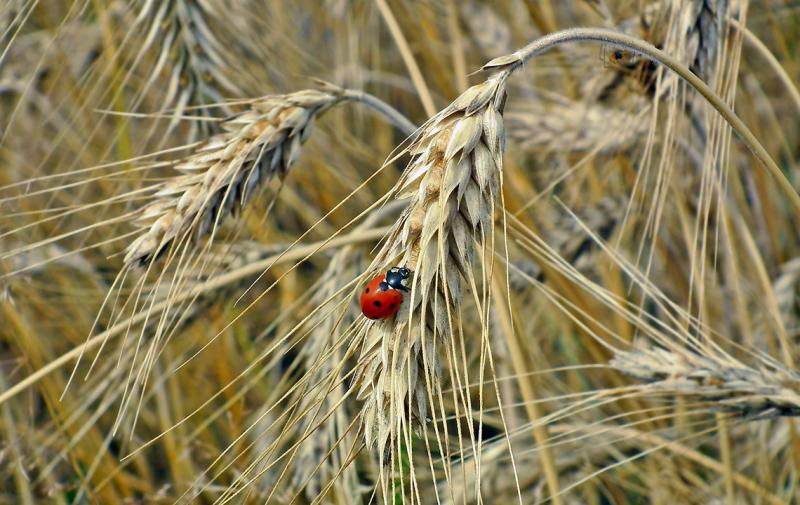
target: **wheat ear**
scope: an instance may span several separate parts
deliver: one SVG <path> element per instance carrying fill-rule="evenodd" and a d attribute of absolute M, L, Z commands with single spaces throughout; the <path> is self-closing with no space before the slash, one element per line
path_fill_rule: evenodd
<path fill-rule="evenodd" d="M 756 370 L 731 359 L 725 359 L 710 355 L 702 355 L 679 349 L 648 348 L 643 350 L 618 351 L 610 362 L 610 366 L 640 381 L 648 383 L 643 390 L 695 397 L 713 404 L 721 409 L 749 419 L 764 419 L 782 416 L 800 416 L 800 375 L 785 369 Z"/>
<path fill-rule="evenodd" d="M 299 157 L 302 144 L 307 139 L 314 117 L 341 100 L 341 95 L 315 90 L 304 90 L 292 94 L 267 97 L 253 102 L 248 110 L 222 122 L 224 132 L 211 138 L 206 144 L 186 158 L 175 163 L 174 168 L 185 174 L 166 183 L 156 194 L 158 199 L 141 211 L 135 223 L 146 225 L 145 231 L 126 248 L 125 264 L 148 263 L 173 244 L 188 239 L 198 240 L 209 233 L 218 222 L 246 204 L 255 194 L 257 190 L 275 177 L 283 178 Z"/>
<path fill-rule="evenodd" d="M 189 107 L 221 102 L 226 95 L 242 95 L 242 91 L 234 81 L 229 78 L 230 70 L 227 62 L 230 58 L 225 47 L 215 35 L 208 22 L 212 14 L 201 0 L 165 0 L 163 1 L 145 1 L 139 15 L 139 20 L 144 21 L 147 30 L 137 60 L 152 47 L 157 47 L 158 53 L 145 89 L 150 86 L 167 71 L 168 77 L 165 87 L 164 107 L 174 106 L 173 126 L 177 123 L 184 111 Z M 194 123 L 202 131 L 209 131 L 209 121 L 199 120 Z M 210 116 L 208 109 L 199 109 L 194 115 Z"/>
<path fill-rule="evenodd" d="M 686 16 L 687 32 L 684 36 L 686 41 L 686 59 L 691 70 L 705 81 L 709 83 L 713 75 L 716 59 L 724 33 L 725 23 L 725 17 L 728 7 L 728 0 L 691 0 L 687 8 L 683 9 L 682 15 Z"/>
<path fill-rule="evenodd" d="M 500 72 L 484 82 L 468 89 L 446 108 L 431 118 L 421 129 L 415 141 L 404 151 L 413 157 L 394 189 L 396 196 L 412 196 L 409 205 L 389 233 L 385 243 L 373 262 L 370 272 L 384 271 L 395 265 L 405 265 L 413 271 L 412 292 L 395 319 L 367 324 L 362 336 L 363 342 L 355 382 L 362 405 L 361 416 L 367 444 L 387 449 L 412 427 L 427 422 L 430 402 L 439 393 L 440 371 L 439 354 L 452 346 L 443 337 L 452 335 L 455 315 L 462 300 L 462 279 L 474 284 L 472 261 L 475 241 L 482 243 L 492 233 L 494 207 L 499 193 L 505 137 L 502 115 L 506 94 L 507 72 Z"/>
<path fill-rule="evenodd" d="M 155 188 L 156 200 L 142 209 L 135 218 L 135 224 L 145 229 L 126 249 L 124 262 L 128 266 L 149 263 L 177 243 L 184 243 L 188 240 L 198 241 L 211 232 L 229 215 L 242 207 L 263 187 L 276 177 L 282 180 L 299 157 L 302 145 L 308 137 L 314 121 L 319 115 L 338 103 L 349 101 L 361 103 L 383 117 L 409 136 L 415 129 L 414 125 L 395 109 L 373 96 L 363 92 L 341 88 L 320 81 L 321 89 L 307 89 L 284 95 L 267 96 L 250 102 L 249 109 L 221 122 L 223 132 L 214 136 L 185 158 L 172 163 L 172 167 L 183 174 Z"/>

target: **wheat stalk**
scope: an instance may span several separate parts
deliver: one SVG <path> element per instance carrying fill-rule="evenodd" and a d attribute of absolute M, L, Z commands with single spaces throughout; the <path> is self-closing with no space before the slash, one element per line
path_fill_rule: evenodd
<path fill-rule="evenodd" d="M 471 264 L 474 240 L 482 242 L 491 231 L 495 191 L 492 181 L 499 181 L 504 133 L 502 129 L 502 112 L 506 78 L 531 57 L 560 44 L 573 41 L 598 41 L 622 46 L 668 66 L 703 94 L 737 130 L 762 162 L 775 176 L 795 205 L 800 203 L 770 156 L 731 109 L 683 65 L 658 49 L 637 39 L 605 30 L 573 29 L 542 37 L 515 53 L 492 60 L 482 69 L 500 71 L 487 81 L 468 90 L 445 110 L 431 118 L 406 152 L 413 158 L 397 185 L 398 192 L 415 185 L 412 202 L 388 237 L 371 270 L 377 272 L 395 265 L 406 265 L 414 271 L 411 300 L 393 323 L 368 323 L 364 332 L 362 349 L 355 381 L 363 404 L 361 416 L 368 445 L 392 450 L 411 426 L 424 424 L 441 378 L 437 353 L 437 336 L 446 350 L 461 297 L 461 277 L 474 282 Z M 409 311 L 416 311 L 420 303 L 420 318 L 409 317 Z"/>

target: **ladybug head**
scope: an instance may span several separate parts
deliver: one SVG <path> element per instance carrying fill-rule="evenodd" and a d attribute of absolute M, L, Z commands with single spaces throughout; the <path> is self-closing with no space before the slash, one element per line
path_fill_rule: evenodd
<path fill-rule="evenodd" d="M 408 289 L 404 283 L 404 281 L 408 279 L 410 275 L 410 270 L 405 267 L 394 267 L 386 273 L 385 282 L 392 288 L 403 291 L 408 291 Z"/>

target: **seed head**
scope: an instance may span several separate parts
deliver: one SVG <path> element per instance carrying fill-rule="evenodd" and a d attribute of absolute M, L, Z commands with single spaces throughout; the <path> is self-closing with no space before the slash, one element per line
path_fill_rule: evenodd
<path fill-rule="evenodd" d="M 175 168 L 184 174 L 164 184 L 156 193 L 156 201 L 142 209 L 135 223 L 145 226 L 145 231 L 126 248 L 125 264 L 131 265 L 137 262 L 147 264 L 174 245 L 184 243 L 188 240 L 198 241 L 213 231 L 222 220 L 242 207 L 264 186 L 276 176 L 282 179 L 297 160 L 315 117 L 342 99 L 334 92 L 303 90 L 292 94 L 268 97 L 253 102 L 248 110 L 222 122 L 224 132 L 211 138 L 208 142 L 186 158 L 173 163 Z"/>

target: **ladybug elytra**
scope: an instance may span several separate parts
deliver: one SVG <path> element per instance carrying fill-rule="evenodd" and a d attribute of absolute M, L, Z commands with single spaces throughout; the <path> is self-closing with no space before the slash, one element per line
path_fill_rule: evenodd
<path fill-rule="evenodd" d="M 376 277 L 369 282 L 361 294 L 360 301 L 362 313 L 368 318 L 383 320 L 396 314 L 403 300 L 403 292 L 408 292 L 408 288 L 405 283 L 410 275 L 410 271 L 404 267 L 394 267 L 387 272 Z"/>

